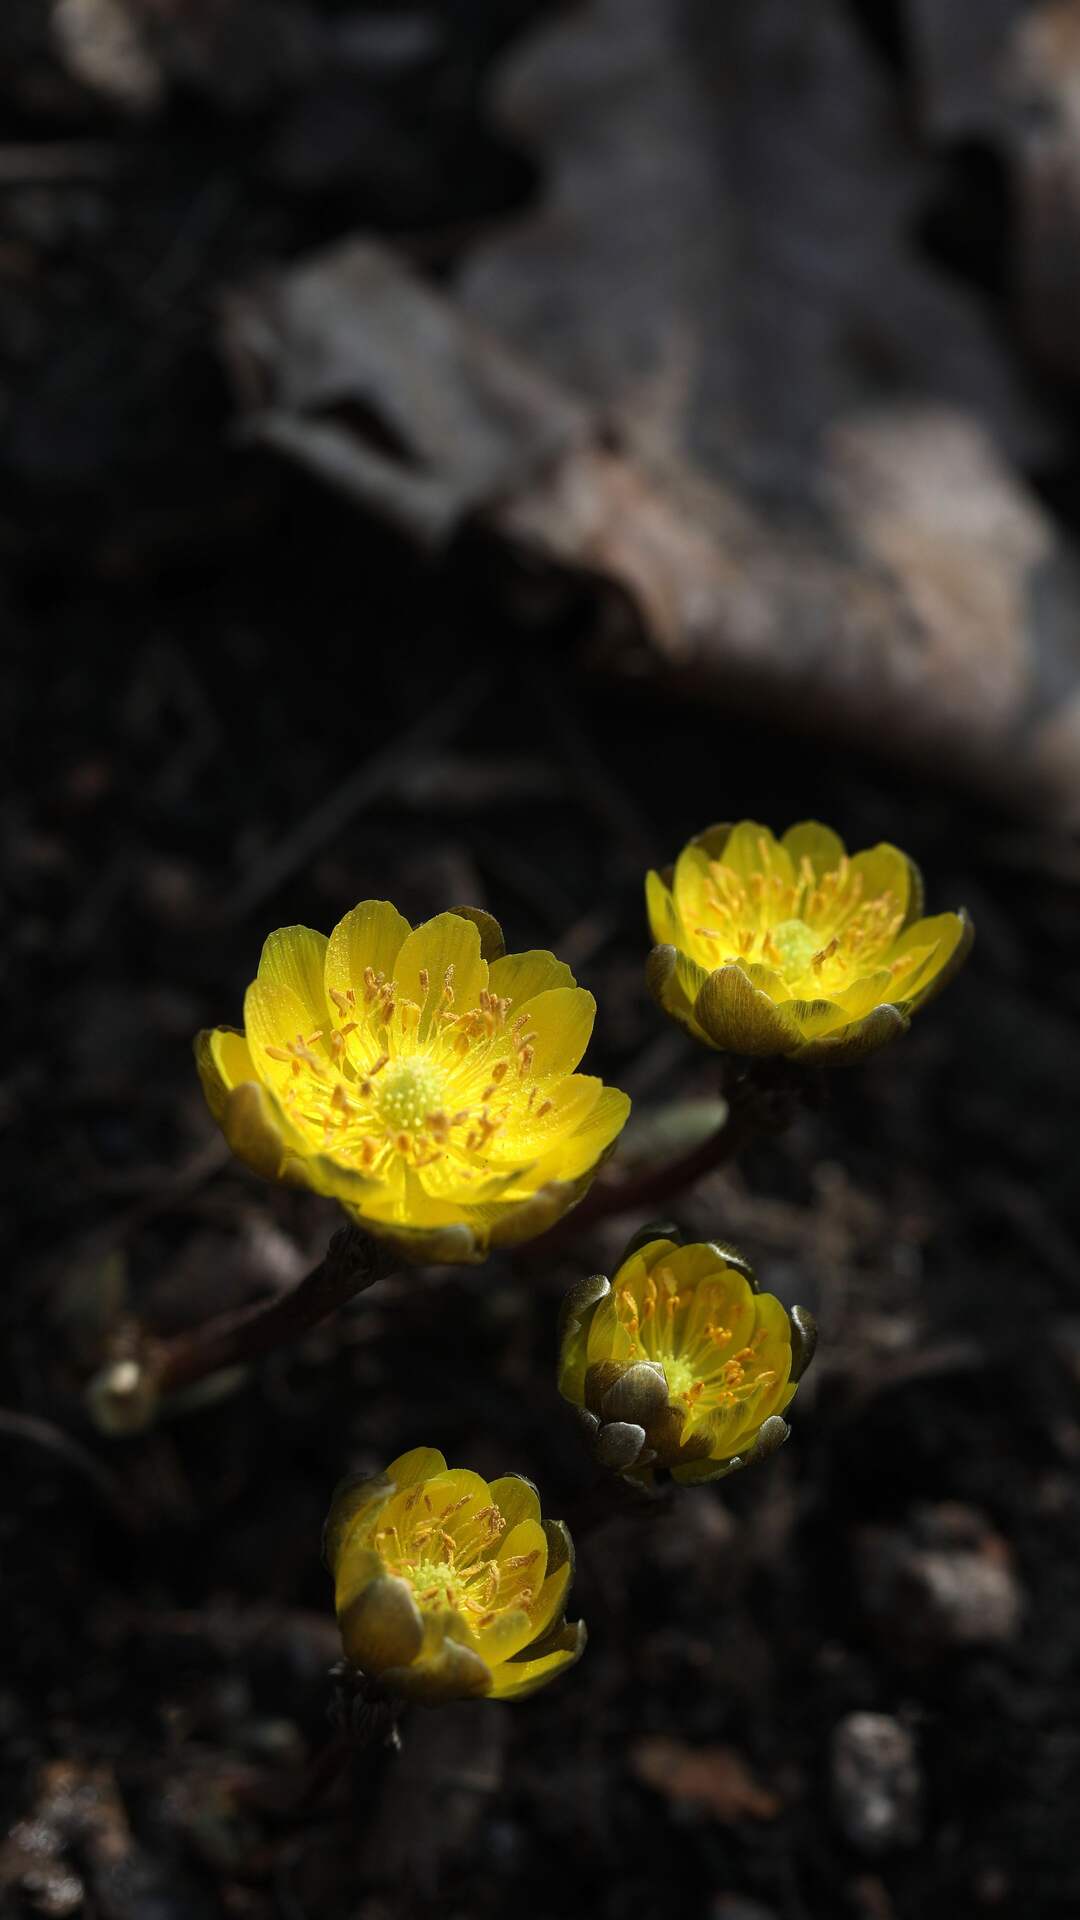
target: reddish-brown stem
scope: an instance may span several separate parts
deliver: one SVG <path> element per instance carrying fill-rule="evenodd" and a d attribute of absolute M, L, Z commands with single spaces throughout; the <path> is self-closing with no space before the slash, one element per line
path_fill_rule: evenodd
<path fill-rule="evenodd" d="M 252 1360 L 291 1343 L 392 1269 L 381 1244 L 350 1224 L 334 1233 L 323 1259 L 298 1285 L 268 1301 L 222 1315 L 155 1345 L 148 1359 L 158 1395 L 176 1393 L 225 1368 Z"/>
<path fill-rule="evenodd" d="M 754 1060 L 725 1076 L 724 1092 L 729 1106 L 722 1126 L 688 1152 L 658 1167 L 648 1167 L 612 1182 L 598 1181 L 579 1204 L 545 1238 L 545 1246 L 604 1219 L 630 1212 L 649 1213 L 697 1183 L 700 1179 L 730 1163 L 759 1132 L 780 1132 L 789 1122 L 795 1109 L 795 1100 L 808 1089 L 806 1072 L 791 1069 L 785 1061 Z"/>
<path fill-rule="evenodd" d="M 125 1340 L 125 1351 L 114 1355 L 88 1385 L 88 1409 L 97 1426 L 110 1434 L 137 1433 L 152 1424 L 162 1399 L 193 1386 L 213 1374 L 247 1362 L 298 1340 L 304 1333 L 393 1268 L 385 1246 L 349 1224 L 333 1235 L 323 1260 L 291 1291 L 247 1308 L 224 1314 L 166 1340 L 142 1339 L 133 1351 Z"/>

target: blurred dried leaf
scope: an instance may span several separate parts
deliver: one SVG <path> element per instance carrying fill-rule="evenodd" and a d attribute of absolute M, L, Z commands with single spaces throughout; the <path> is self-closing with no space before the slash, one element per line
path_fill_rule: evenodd
<path fill-rule="evenodd" d="M 860 40 L 852 11 L 829 3 L 809 13 L 791 0 L 717 7 L 598 0 L 585 16 L 555 27 L 507 69 L 501 104 L 512 126 L 546 152 L 554 181 L 542 209 L 474 256 L 462 288 L 468 308 L 605 412 L 622 448 L 572 455 L 546 489 L 518 496 L 499 517 L 506 534 L 561 565 L 581 565 L 618 584 L 645 627 L 633 646 L 623 609 L 604 659 L 617 670 L 660 675 L 909 760 L 945 755 L 956 772 L 1024 806 L 1080 821 L 1080 580 L 1074 559 L 1007 461 L 1045 462 L 1057 435 L 971 293 L 922 258 L 912 238 L 928 187 L 883 75 Z M 1009 21 L 1003 0 L 975 37 L 988 67 Z M 933 57 L 940 77 L 961 61 L 937 36 Z"/>
<path fill-rule="evenodd" d="M 223 343 L 238 389 L 246 403 L 246 436 L 296 459 L 369 511 L 405 530 L 423 545 L 439 546 L 468 514 L 524 484 L 584 433 L 586 410 L 461 317 L 447 301 L 421 285 L 386 251 L 357 240 L 325 252 L 227 299 Z"/>
<path fill-rule="evenodd" d="M 734 1824 L 743 1819 L 774 1820 L 782 1810 L 781 1798 L 761 1785 L 737 1751 L 727 1747 L 692 1748 L 674 1739 L 656 1737 L 639 1742 L 632 1751 L 631 1764 L 637 1779 L 674 1800 L 697 1804 L 708 1810 L 722 1824 Z"/>
<path fill-rule="evenodd" d="M 72 78 L 133 116 L 149 115 L 163 102 L 163 78 L 147 44 L 143 23 L 127 0 L 55 0 L 52 15 L 52 34 L 59 57 Z"/>
<path fill-rule="evenodd" d="M 1075 0 L 1052 0 L 1027 10 L 1017 23 L 1001 65 L 1000 89 L 1007 110 L 1006 150 L 1010 163 L 1016 257 L 1013 263 L 1016 309 L 1026 344 L 1050 371 L 1074 381 L 1080 374 L 1080 111 L 1080 4 Z"/>
<path fill-rule="evenodd" d="M 921 258 L 911 236 L 926 182 L 882 76 L 839 0 L 808 14 L 791 0 L 717 7 L 663 0 L 599 0 L 533 42 L 506 71 L 503 113 L 549 160 L 548 198 L 472 256 L 455 306 L 378 248 L 356 240 L 229 297 L 224 342 L 250 436 L 294 459 L 433 550 L 475 515 L 541 573 L 588 575 L 600 585 L 597 662 L 616 674 L 646 677 L 906 762 L 941 767 L 1023 810 L 1080 823 L 1080 567 L 1011 461 L 1046 461 L 1060 429 L 1030 393 L 973 295 Z"/>

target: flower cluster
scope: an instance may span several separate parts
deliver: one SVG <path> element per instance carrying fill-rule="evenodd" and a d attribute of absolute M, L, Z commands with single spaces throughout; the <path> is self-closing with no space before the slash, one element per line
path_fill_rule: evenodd
<path fill-rule="evenodd" d="M 685 847 L 672 869 L 647 876 L 647 909 L 655 946 L 648 965 L 649 986 L 660 1007 L 699 1040 L 716 1049 L 749 1055 L 783 1055 L 807 1064 L 846 1061 L 870 1053 L 907 1028 L 912 1015 L 942 988 L 962 964 L 971 945 L 972 925 L 963 911 L 922 918 L 923 890 L 918 870 L 906 855 L 887 843 L 850 857 L 834 831 L 813 821 L 791 827 L 778 842 L 767 828 L 747 821 L 708 829 Z"/>
<path fill-rule="evenodd" d="M 625 1473 L 664 1467 L 683 1484 L 716 1480 L 780 1445 L 789 1432 L 781 1416 L 813 1354 L 817 1333 L 811 1316 L 798 1306 L 789 1313 L 773 1295 L 758 1292 L 751 1266 L 732 1249 L 713 1243 L 683 1244 L 664 1236 L 633 1245 L 611 1282 L 602 1274 L 583 1281 L 568 1294 L 562 1313 L 558 1386 L 562 1395 L 579 1409 L 601 1465 Z"/>
<path fill-rule="evenodd" d="M 283 929 L 268 937 L 244 1007 L 244 1033 L 220 1027 L 197 1037 L 197 1060 L 206 1098 L 234 1153 L 265 1177 L 299 1182 L 335 1199 L 368 1231 L 394 1239 L 409 1258 L 449 1262 L 481 1261 L 492 1245 L 510 1245 L 541 1233 L 580 1199 L 627 1121 L 628 1097 L 575 1070 L 591 1037 L 596 1002 L 548 951 L 505 955 L 496 922 L 468 911 L 442 913 L 414 930 L 390 903 L 369 900 L 354 908 L 327 937 L 302 926 Z"/>
<path fill-rule="evenodd" d="M 562 1523 L 542 1520 L 537 1493 L 530 1482 L 513 1474 L 489 1483 L 468 1469 L 449 1469 L 441 1452 L 421 1446 L 395 1459 L 382 1475 L 343 1482 L 334 1498 L 324 1535 L 324 1553 L 335 1584 L 335 1602 L 346 1658 L 391 1694 L 428 1704 L 481 1696 L 505 1700 L 525 1698 L 579 1659 L 586 1640 L 584 1623 L 566 1624 L 565 1603 L 573 1571 L 572 1543 Z"/>
<path fill-rule="evenodd" d="M 235 1154 L 264 1177 L 301 1183 L 338 1201 L 354 1221 L 413 1259 L 467 1263 L 542 1233 L 582 1198 L 628 1118 L 628 1097 L 577 1070 L 591 1035 L 596 1004 L 563 963 L 544 950 L 508 956 L 496 921 L 475 908 L 443 913 L 414 929 L 389 902 L 363 901 L 326 936 L 298 926 L 270 935 L 245 1001 L 243 1032 L 221 1027 L 198 1036 L 197 1061 L 207 1101 Z M 781 836 L 747 821 L 699 834 L 666 873 L 647 876 L 647 905 L 655 945 L 646 972 L 654 999 L 699 1042 L 735 1053 L 831 1064 L 872 1052 L 901 1031 L 962 964 L 973 935 L 963 912 L 923 917 L 921 879 L 908 857 L 888 844 L 851 856 L 830 828 L 805 822 Z M 572 1665 L 585 1647 L 585 1624 L 564 1618 L 574 1559 L 566 1527 L 542 1518 L 536 1489 L 515 1474 L 489 1482 L 423 1446 L 400 1456 L 382 1473 L 339 1486 L 324 1535 L 346 1661 L 379 1696 L 433 1703 L 464 1698 L 522 1699 Z M 674 1229 L 650 1229 L 632 1241 L 613 1279 L 597 1275 L 573 1287 L 562 1310 L 558 1390 L 577 1410 L 600 1465 L 641 1484 L 662 1468 L 684 1485 L 714 1481 L 772 1452 L 789 1434 L 783 1415 L 815 1350 L 812 1316 L 759 1290 L 751 1266 L 731 1248 L 714 1242 L 681 1243 Z M 186 1355 L 181 1377 L 199 1377 Z"/>

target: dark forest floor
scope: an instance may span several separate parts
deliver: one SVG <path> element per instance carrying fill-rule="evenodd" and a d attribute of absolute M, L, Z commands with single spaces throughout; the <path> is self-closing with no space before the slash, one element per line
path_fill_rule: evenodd
<path fill-rule="evenodd" d="M 7 195 L 0 587 L 10 676 L 3 834 L 10 1019 L 1 1092 L 12 1243 L 0 1315 L 2 1774 L 13 1827 L 0 1867 L 15 1912 L 121 1920 L 325 1916 L 659 1920 L 676 1908 L 725 1920 L 942 1920 L 970 1912 L 1053 1920 L 1080 1907 L 1074 1818 L 1080 1784 L 1080 1209 L 1076 1173 L 1080 1030 L 1076 861 L 1051 838 L 974 808 L 958 793 L 706 708 L 613 687 L 587 670 L 588 593 L 527 623 L 485 538 L 467 531 L 438 570 L 294 473 L 234 444 L 209 324 L 222 276 L 333 236 L 345 214 L 334 198 L 281 177 L 281 121 L 189 97 L 142 139 L 146 164 L 77 196 Z M 853 846 L 896 839 L 923 864 L 932 910 L 966 903 L 979 932 L 968 970 L 891 1053 L 834 1076 L 827 1104 L 684 1200 L 683 1226 L 742 1245 L 768 1288 L 817 1312 L 823 1340 L 781 1456 L 715 1491 L 680 1492 L 648 1517 L 619 1517 L 583 1541 L 574 1600 L 592 1635 L 581 1667 L 522 1708 L 469 1707 L 409 1720 L 401 1757 L 370 1750 L 310 1805 L 298 1806 L 307 1767 L 326 1742 L 335 1638 L 318 1533 L 336 1479 L 423 1441 L 484 1472 L 527 1471 L 555 1514 L 580 1500 L 589 1469 L 552 1381 L 556 1301 L 570 1280 L 612 1261 L 635 1220 L 469 1271 L 427 1271 L 386 1282 L 306 1340 L 135 1440 L 107 1442 L 89 1428 L 80 1394 L 108 1326 L 127 1313 L 164 1330 L 297 1279 L 326 1244 L 333 1209 L 232 1167 L 200 1099 L 189 1043 L 198 1026 L 235 1020 L 265 931 L 294 920 L 327 928 L 359 897 L 389 896 L 414 920 L 468 898 L 498 913 L 513 948 L 551 945 L 599 1001 L 591 1065 L 647 1107 L 711 1092 L 716 1069 L 656 1015 L 644 988 L 643 872 L 711 818 L 832 821 Z M 456 21 L 446 123 L 410 97 L 390 110 L 384 168 L 347 205 L 350 226 L 464 232 L 536 190 L 528 162 L 490 134 L 478 104 L 504 9 Z M 835 1789 L 837 1728 L 863 1709 L 892 1717 L 911 1735 L 917 1776 L 880 1852 Z M 45 108 L 28 24 L 17 87 L 4 82 L 12 136 L 114 137 L 63 101 Z M 208 140 L 225 187 L 199 210 Z M 662 1741 L 699 1752 L 691 1770 Z"/>

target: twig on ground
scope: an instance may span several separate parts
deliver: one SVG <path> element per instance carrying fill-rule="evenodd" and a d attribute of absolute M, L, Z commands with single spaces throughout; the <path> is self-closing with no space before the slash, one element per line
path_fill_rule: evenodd
<path fill-rule="evenodd" d="M 757 1134 L 781 1132 L 792 1120 L 799 1098 L 805 1098 L 811 1084 L 805 1070 L 793 1069 L 784 1060 L 754 1059 L 727 1073 L 723 1090 L 728 1109 L 723 1123 L 714 1133 L 674 1160 L 624 1176 L 621 1180 L 598 1180 L 578 1206 L 565 1216 L 540 1242 L 546 1249 L 605 1219 L 631 1212 L 649 1213 L 731 1162 Z"/>

